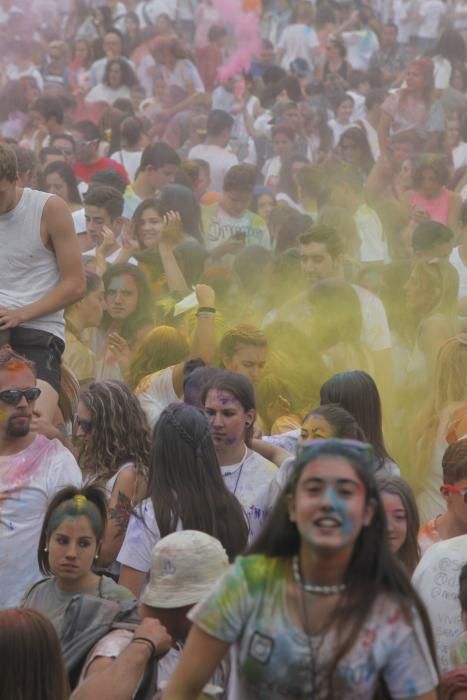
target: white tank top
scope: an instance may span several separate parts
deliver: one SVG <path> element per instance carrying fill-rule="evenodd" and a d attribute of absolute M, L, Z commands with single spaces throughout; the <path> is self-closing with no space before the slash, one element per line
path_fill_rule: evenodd
<path fill-rule="evenodd" d="M 51 194 L 25 188 L 17 205 L 14 209 L 0 216 L 0 304 L 10 308 L 19 308 L 38 301 L 60 283 L 61 279 L 56 258 L 53 252 L 45 247 L 40 235 L 41 221 L 44 207 Z M 48 332 L 64 340 L 64 325 L 63 310 L 20 324 L 25 327 Z"/>

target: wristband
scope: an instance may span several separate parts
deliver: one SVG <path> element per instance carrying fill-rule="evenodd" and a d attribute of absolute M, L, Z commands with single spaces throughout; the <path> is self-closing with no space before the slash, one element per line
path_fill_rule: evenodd
<path fill-rule="evenodd" d="M 214 307 L 199 307 L 198 309 L 198 313 L 211 313 L 215 314 L 216 312 L 216 308 Z"/>
<path fill-rule="evenodd" d="M 137 643 L 141 643 L 149 645 L 151 649 L 151 658 L 156 657 L 157 653 L 156 646 L 152 640 L 146 637 L 138 636 L 140 637 L 134 637 L 132 641 L 133 642 Z"/>

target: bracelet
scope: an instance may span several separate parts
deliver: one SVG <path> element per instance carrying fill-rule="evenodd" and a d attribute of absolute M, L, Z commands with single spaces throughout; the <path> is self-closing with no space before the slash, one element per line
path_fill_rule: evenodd
<path fill-rule="evenodd" d="M 216 308 L 214 307 L 199 307 L 197 313 L 208 313 L 215 314 L 216 312 Z"/>
<path fill-rule="evenodd" d="M 139 643 L 137 642 L 149 645 L 151 649 L 151 658 L 155 657 L 157 655 L 157 651 L 156 646 L 152 640 L 146 637 L 145 637 L 139 636 L 141 637 L 134 637 L 131 642 Z"/>

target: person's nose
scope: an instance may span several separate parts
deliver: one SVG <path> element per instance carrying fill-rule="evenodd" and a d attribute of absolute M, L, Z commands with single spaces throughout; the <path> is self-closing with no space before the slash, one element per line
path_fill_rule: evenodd
<path fill-rule="evenodd" d="M 219 413 L 215 413 L 211 418 L 211 425 L 214 427 L 221 427 L 223 426 L 223 422 L 222 415 Z"/>
<path fill-rule="evenodd" d="M 28 405 L 28 403 L 26 397 L 23 395 L 22 395 L 19 402 L 18 401 L 17 407 L 27 407 Z"/>
<path fill-rule="evenodd" d="M 76 559 L 77 555 L 77 548 L 75 543 L 74 542 L 70 542 L 67 547 L 67 549 L 65 555 L 66 559 L 71 560 L 72 560 Z"/>

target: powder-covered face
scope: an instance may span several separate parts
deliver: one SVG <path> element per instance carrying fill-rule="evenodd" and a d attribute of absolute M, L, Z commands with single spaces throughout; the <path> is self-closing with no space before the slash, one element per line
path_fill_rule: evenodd
<path fill-rule="evenodd" d="M 245 438 L 245 430 L 248 425 L 252 425 L 255 419 L 255 411 L 253 410 L 246 412 L 240 402 L 229 391 L 210 390 L 207 395 L 205 402 L 205 410 L 208 420 L 210 431 L 216 450 L 220 450 L 233 447 L 243 442 Z"/>
<path fill-rule="evenodd" d="M 306 418 L 302 425 L 300 437 L 301 441 L 321 439 L 327 439 L 334 436 L 334 430 L 327 420 L 322 416 L 316 414 L 312 414 Z"/>
<path fill-rule="evenodd" d="M 134 313 L 138 304 L 138 290 L 137 285 L 133 277 L 128 274 L 123 274 L 113 278 L 109 283 L 106 291 L 105 298 L 107 306 L 107 312 L 112 319 L 124 320 Z"/>
<path fill-rule="evenodd" d="M 365 487 L 351 463 L 343 456 L 323 455 L 308 463 L 303 469 L 294 494 L 289 501 L 289 516 L 291 521 L 295 523 L 303 541 L 317 550 L 333 550 L 352 549 L 363 527 L 370 524 L 374 510 L 373 505 L 366 503 Z"/>
<path fill-rule="evenodd" d="M 97 550 L 97 540 L 88 517 L 84 515 L 75 518 L 65 517 L 53 531 L 48 540 L 48 556 L 50 569 L 53 575 L 60 579 L 77 582 L 88 575 L 91 570 Z"/>
<path fill-rule="evenodd" d="M 394 553 L 397 553 L 406 541 L 407 533 L 407 512 L 399 495 L 382 491 L 381 498 L 386 515 L 387 527 L 387 533 L 390 550 Z"/>
<path fill-rule="evenodd" d="M 16 406 L 0 400 L 0 431 L 8 436 L 17 438 L 24 437 L 29 433 L 35 402 L 28 403 L 24 396 Z M 16 389 L 26 389 L 36 387 L 36 379 L 32 371 L 27 367 L 23 365 L 18 365 L 18 367 L 7 370 L 0 371 L 0 391 Z"/>
<path fill-rule="evenodd" d="M 240 373 L 249 378 L 254 385 L 260 380 L 265 368 L 267 357 L 267 347 L 257 347 L 253 345 L 240 344 L 231 358 L 223 357 L 223 363 L 226 369 Z"/>

